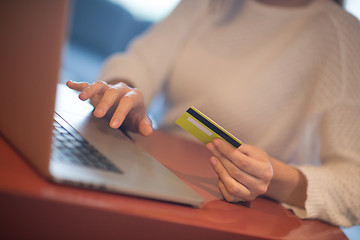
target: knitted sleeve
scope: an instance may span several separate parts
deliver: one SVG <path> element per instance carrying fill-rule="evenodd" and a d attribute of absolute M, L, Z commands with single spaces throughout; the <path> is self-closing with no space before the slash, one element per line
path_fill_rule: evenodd
<path fill-rule="evenodd" d="M 360 23 L 356 20 L 344 15 L 341 15 L 335 19 L 332 19 L 335 29 L 338 33 L 339 50 L 338 63 L 339 74 L 334 74 L 335 68 L 328 70 L 333 73 L 327 75 L 327 83 L 331 84 L 332 91 L 325 92 L 318 98 L 330 99 L 334 99 L 331 106 L 328 106 L 319 119 L 319 134 L 321 141 L 320 159 L 321 161 L 321 166 L 298 166 L 298 168 L 306 177 L 308 182 L 307 199 L 305 204 L 306 214 L 306 218 L 312 218 L 321 219 L 333 224 L 347 227 L 360 224 L 360 66 Z"/>
<path fill-rule="evenodd" d="M 148 104 L 152 98 L 161 87 L 165 80 L 187 36 L 191 29 L 196 26 L 197 22 L 206 8 L 206 1 L 196 1 L 186 0 L 180 2 L 173 12 L 164 20 L 150 28 L 146 33 L 135 40 L 130 46 L 126 53 L 119 53 L 112 56 L 107 60 L 100 75 L 99 80 L 106 81 L 113 79 L 123 79 L 127 80 L 142 91 L 146 104 Z"/>
<path fill-rule="evenodd" d="M 321 122 L 321 132 L 322 144 L 320 157 L 324 163 L 320 166 L 302 166 L 298 167 L 306 177 L 308 182 L 307 198 L 306 203 L 306 218 L 314 218 L 321 219 L 334 224 L 348 227 L 352 225 L 360 224 L 360 146 L 360 105 L 340 105 L 335 107 L 330 111 L 326 113 Z"/>

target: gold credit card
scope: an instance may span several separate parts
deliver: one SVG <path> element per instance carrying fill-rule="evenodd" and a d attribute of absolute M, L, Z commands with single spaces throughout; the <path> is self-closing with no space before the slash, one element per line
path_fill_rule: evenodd
<path fill-rule="evenodd" d="M 190 107 L 185 113 L 176 120 L 176 124 L 183 128 L 198 139 L 205 144 L 211 142 L 215 139 L 219 138 L 224 140 L 236 148 L 240 147 L 243 143 L 219 125 L 204 114 L 194 107 Z"/>

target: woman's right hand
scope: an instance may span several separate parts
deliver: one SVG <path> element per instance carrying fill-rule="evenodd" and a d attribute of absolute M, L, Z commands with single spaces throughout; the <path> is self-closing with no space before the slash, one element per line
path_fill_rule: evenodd
<path fill-rule="evenodd" d="M 91 84 L 84 82 L 75 82 L 69 81 L 65 84 L 70 88 L 80 92 L 79 98 L 84 101 L 90 99 L 91 104 L 95 107 L 94 112 L 94 116 L 100 118 L 106 115 L 111 116 L 110 125 L 113 128 L 119 128 L 123 123 L 126 128 L 133 132 L 137 132 L 145 136 L 151 135 L 152 131 L 151 121 L 146 114 L 146 109 L 143 96 L 140 90 L 129 86 L 123 82 L 119 82 L 113 85 L 100 81 Z"/>

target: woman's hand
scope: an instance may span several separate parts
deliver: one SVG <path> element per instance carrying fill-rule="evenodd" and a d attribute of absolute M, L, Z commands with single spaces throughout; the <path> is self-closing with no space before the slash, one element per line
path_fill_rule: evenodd
<path fill-rule="evenodd" d="M 94 115 L 99 118 L 109 114 L 111 118 L 110 123 L 111 128 L 119 128 L 124 123 L 127 129 L 141 134 L 145 136 L 150 135 L 152 132 L 151 122 L 146 113 L 146 109 L 142 93 L 136 88 L 129 87 L 125 82 L 119 82 L 113 85 L 100 81 L 91 84 L 84 82 L 77 83 L 77 82 L 68 81 L 66 84 L 70 88 L 80 92 L 79 98 L 84 101 L 90 99 L 91 104 L 95 107 L 94 111 Z"/>
<path fill-rule="evenodd" d="M 225 199 L 230 202 L 247 201 L 253 200 L 257 197 L 266 193 L 271 180 L 273 176 L 273 169 L 268 154 L 260 149 L 250 145 L 244 144 L 236 149 L 225 141 L 220 139 L 216 139 L 211 143 L 207 143 L 207 148 L 211 151 L 213 155 L 210 159 L 211 164 L 219 177 L 218 187 Z"/>

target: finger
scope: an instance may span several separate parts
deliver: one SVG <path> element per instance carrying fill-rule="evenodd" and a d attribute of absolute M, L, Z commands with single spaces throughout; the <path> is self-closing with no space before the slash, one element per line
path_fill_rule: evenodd
<path fill-rule="evenodd" d="M 140 102 L 140 98 L 133 89 L 127 93 L 121 98 L 118 106 L 116 109 L 110 122 L 110 126 L 113 128 L 119 128 L 124 121 L 125 118 L 134 107 L 135 106 Z M 134 124 L 138 126 L 140 123 L 140 119 L 136 119 L 136 117 L 133 118 L 135 119 L 130 119 L 133 123 Z"/>
<path fill-rule="evenodd" d="M 82 90 L 83 91 L 79 94 L 79 98 L 82 100 L 86 100 L 97 94 L 104 92 L 110 87 L 105 83 L 101 81 L 99 81 L 90 85 L 86 88 Z"/>
<path fill-rule="evenodd" d="M 85 82 L 79 82 L 67 81 L 66 84 L 68 87 L 72 89 L 80 92 L 84 90 L 83 89 L 87 88 L 89 85 L 89 83 Z"/>
<path fill-rule="evenodd" d="M 229 145 L 230 149 L 231 150 L 227 150 L 232 152 L 227 154 L 227 156 L 224 155 L 222 151 L 221 153 L 219 147 L 214 144 L 216 142 L 214 139 L 213 143 L 212 143 L 207 144 L 207 148 L 212 152 L 212 154 L 218 158 L 229 173 L 235 173 L 237 169 L 240 170 L 245 173 L 248 173 L 248 168 L 252 167 L 250 162 L 250 166 L 244 164 L 239 164 L 243 161 L 241 157 L 249 158 L 246 156 L 241 156 L 241 152 L 240 154 L 236 154 L 236 149 Z M 239 180 L 236 176 L 231 176 Z"/>
<path fill-rule="evenodd" d="M 233 162 L 224 157 L 221 153 L 217 152 L 215 148 L 214 153 L 215 157 L 219 160 L 229 176 L 244 186 L 251 192 L 257 193 L 262 190 L 262 185 L 264 184 L 262 180 L 240 169 L 236 166 L 233 163 Z"/>
<path fill-rule="evenodd" d="M 214 155 L 215 155 L 222 161 L 231 161 L 236 167 L 249 174 L 259 178 L 259 174 L 265 169 L 263 162 L 256 161 L 254 158 L 247 155 L 243 153 L 239 150 L 242 146 L 237 149 L 232 146 L 223 140 L 219 139 L 215 139 L 213 142 L 214 146 L 215 146 L 215 150 L 212 151 Z"/>
<path fill-rule="evenodd" d="M 257 176 L 263 180 L 263 181 L 268 182 L 272 179 L 273 173 L 273 169 L 271 163 L 270 158 L 267 154 L 267 153 L 260 149 L 254 146 L 246 144 L 243 144 L 242 146 L 238 148 L 239 151 L 248 156 L 249 156 L 250 159 L 257 160 L 257 162 L 261 165 L 257 171 Z"/>
<path fill-rule="evenodd" d="M 233 178 L 229 175 L 227 171 L 221 163 L 216 157 L 211 157 L 211 159 L 210 160 L 215 171 L 224 185 L 226 190 L 226 192 L 235 197 L 246 200 L 249 200 L 251 196 L 249 189 L 242 184 L 238 182 Z"/>
<path fill-rule="evenodd" d="M 139 125 L 139 130 L 140 134 L 142 134 L 144 136 L 149 136 L 153 131 L 151 121 L 146 115 L 146 113 L 144 117 L 141 121 Z"/>
<path fill-rule="evenodd" d="M 247 144 L 242 144 L 238 149 L 239 151 L 248 156 L 252 158 L 258 159 L 262 159 L 263 157 L 263 151 L 259 149 L 254 146 Z"/>
<path fill-rule="evenodd" d="M 244 200 L 238 197 L 231 195 L 227 190 L 223 182 L 219 179 L 218 183 L 218 187 L 222 195 L 226 201 L 231 202 L 235 202 L 244 201 Z"/>
<path fill-rule="evenodd" d="M 103 96 L 104 95 L 98 94 L 94 95 L 90 98 L 90 103 L 96 108 L 99 103 L 101 100 Z"/>
<path fill-rule="evenodd" d="M 97 105 L 94 111 L 94 115 L 99 118 L 104 116 L 115 103 L 116 102 L 125 94 L 125 90 L 123 89 L 115 89 L 111 88 L 107 90 L 106 90 L 104 94 Z"/>
<path fill-rule="evenodd" d="M 151 134 L 153 130 L 151 121 L 146 114 L 146 110 L 144 106 L 136 107 L 131 110 L 130 111 L 125 119 L 123 124 L 126 124 L 126 128 L 132 131 L 137 132 L 144 136 L 147 136 Z"/>

